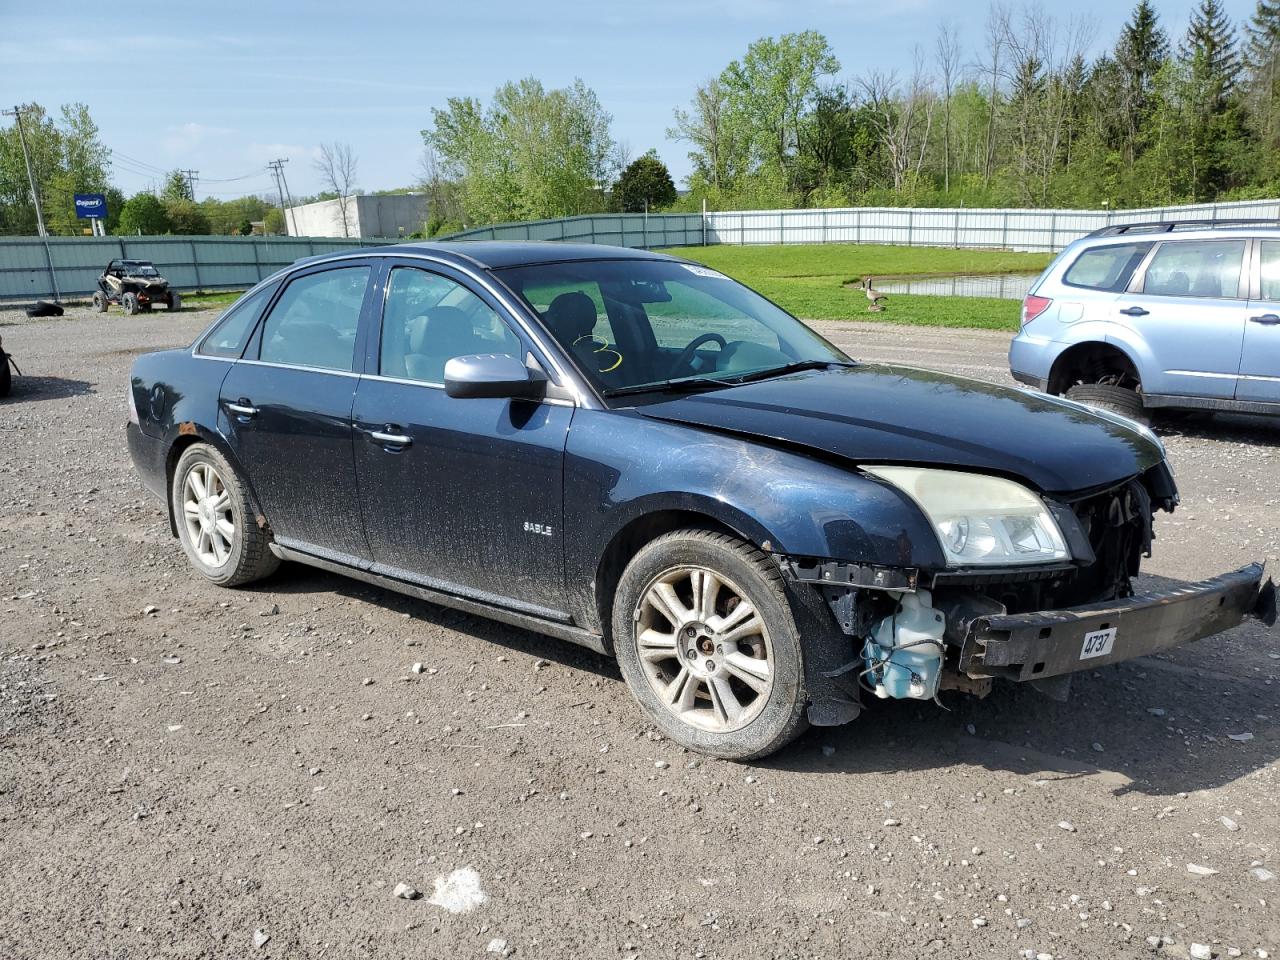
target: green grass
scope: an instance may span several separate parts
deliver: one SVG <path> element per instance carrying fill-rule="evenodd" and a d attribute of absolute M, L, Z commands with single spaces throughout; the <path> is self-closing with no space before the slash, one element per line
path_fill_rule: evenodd
<path fill-rule="evenodd" d="M 673 249 L 667 252 L 706 264 L 758 290 L 803 319 L 857 320 L 918 325 L 1017 330 L 1020 307 L 1019 301 L 990 298 L 892 295 L 884 312 L 870 313 L 862 290 L 847 287 L 849 282 L 869 275 L 875 278 L 967 274 L 1035 273 L 1045 268 L 1051 255 L 987 250 L 892 246 L 831 244 L 779 246 L 717 246 Z"/>
<path fill-rule="evenodd" d="M 212 293 L 192 294 L 183 296 L 182 301 L 184 307 L 203 308 L 223 306 L 231 304 L 241 296 L 244 291 L 226 291 Z"/>

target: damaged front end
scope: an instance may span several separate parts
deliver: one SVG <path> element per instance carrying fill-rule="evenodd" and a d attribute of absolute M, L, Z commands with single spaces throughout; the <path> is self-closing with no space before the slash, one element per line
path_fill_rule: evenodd
<path fill-rule="evenodd" d="M 985 697 L 996 678 L 1029 683 L 1054 699 L 1066 699 L 1072 673 L 1153 653 L 1221 633 L 1252 617 L 1273 625 L 1276 617 L 1276 589 L 1265 566 L 1257 563 L 1210 579 L 1135 596 L 1132 585 L 1144 556 L 1151 556 L 1153 512 L 1177 506 L 1176 488 L 1163 461 L 1137 477 L 1073 497 L 1043 500 L 1067 546 L 1061 561 L 1034 565 L 952 566 L 932 571 L 776 557 L 789 581 L 816 587 L 848 642 L 837 665 L 827 656 L 809 717 L 816 724 L 841 723 L 856 716 L 859 690 L 881 698 L 929 700 L 950 688 Z"/>

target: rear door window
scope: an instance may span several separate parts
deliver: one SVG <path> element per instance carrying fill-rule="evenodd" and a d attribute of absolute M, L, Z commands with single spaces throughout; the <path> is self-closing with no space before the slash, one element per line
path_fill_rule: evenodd
<path fill-rule="evenodd" d="M 1169 241 L 1161 243 L 1146 270 L 1142 292 L 1149 295 L 1200 298 L 1231 299 L 1238 298 L 1243 256 L 1248 241 L 1241 240 Z"/>
<path fill-rule="evenodd" d="M 370 267 L 363 265 L 335 269 L 302 276 L 289 283 L 265 321 L 261 340 L 260 357 L 261 361 L 350 372 L 353 368 L 356 333 L 370 274 Z"/>
<path fill-rule="evenodd" d="M 236 303 L 202 341 L 197 351 L 198 355 L 236 359 L 240 357 L 251 334 L 279 284 L 270 284 Z"/>
<path fill-rule="evenodd" d="M 1280 301 L 1280 241 L 1264 241 L 1260 244 L 1261 253 L 1260 296 L 1262 300 L 1271 301 Z"/>
<path fill-rule="evenodd" d="M 1153 246 L 1151 242 L 1102 245 L 1084 250 L 1067 270 L 1063 278 L 1064 282 L 1070 285 L 1103 291 L 1120 292 L 1126 287 L 1133 273 Z"/>

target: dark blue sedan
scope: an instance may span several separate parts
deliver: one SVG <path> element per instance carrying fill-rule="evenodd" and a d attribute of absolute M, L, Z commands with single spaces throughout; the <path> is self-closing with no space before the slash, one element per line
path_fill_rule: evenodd
<path fill-rule="evenodd" d="M 995 679 L 1030 682 L 1061 697 L 1073 673 L 1201 638 L 1255 615 L 1274 620 L 1274 588 L 1257 564 L 1165 594 L 1134 596 L 1131 584 L 1151 546 L 1153 513 L 1175 508 L 1178 495 L 1160 443 L 1145 427 L 1062 400 L 905 367 L 860 365 L 769 301 L 717 272 L 670 256 L 597 246 L 468 243 L 389 246 L 304 260 L 259 283 L 186 349 L 140 356 L 132 372 L 128 445 L 143 483 L 167 503 L 172 529 L 198 573 L 228 588 L 269 576 L 283 559 L 304 563 L 581 644 L 616 658 L 633 695 L 664 734 L 698 751 L 739 759 L 776 751 L 810 723 L 838 724 L 856 717 L 862 697 L 934 699 L 950 688 L 983 695 Z"/>

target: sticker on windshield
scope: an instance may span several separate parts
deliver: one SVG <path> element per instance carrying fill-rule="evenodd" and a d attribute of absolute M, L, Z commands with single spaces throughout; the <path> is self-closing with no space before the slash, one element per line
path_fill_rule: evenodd
<path fill-rule="evenodd" d="M 723 275 L 711 269 L 700 266 L 688 264 L 682 264 L 686 270 L 700 277 L 715 279 L 726 279 Z"/>

